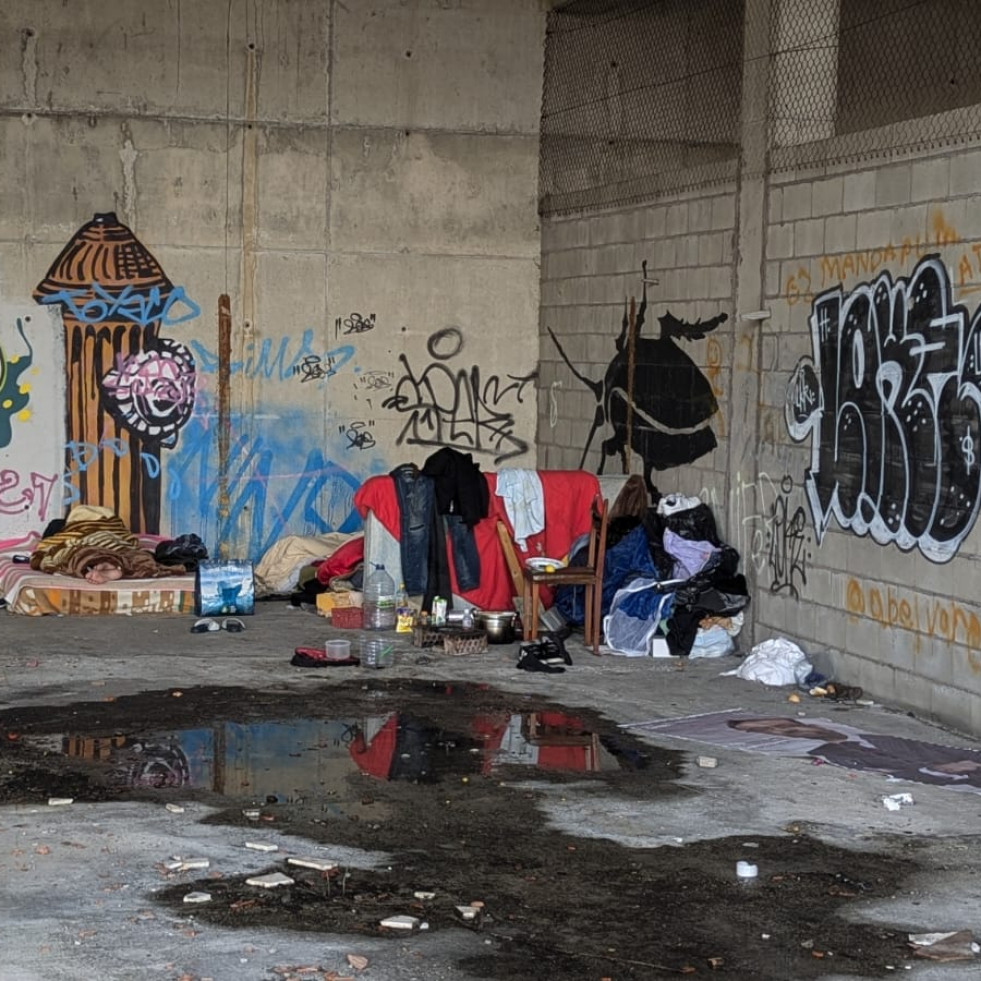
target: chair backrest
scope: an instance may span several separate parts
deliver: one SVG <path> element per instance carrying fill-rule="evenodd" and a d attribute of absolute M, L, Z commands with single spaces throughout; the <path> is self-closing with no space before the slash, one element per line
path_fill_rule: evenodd
<path fill-rule="evenodd" d="M 608 501 L 598 495 L 594 499 L 592 506 L 592 523 L 589 542 L 587 562 L 588 566 L 594 569 L 597 581 L 602 584 L 605 558 L 609 509 Z"/>

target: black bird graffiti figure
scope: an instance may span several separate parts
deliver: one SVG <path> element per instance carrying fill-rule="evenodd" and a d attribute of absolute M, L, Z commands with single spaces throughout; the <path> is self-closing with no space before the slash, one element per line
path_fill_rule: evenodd
<path fill-rule="evenodd" d="M 598 473 L 603 474 L 606 457 L 633 450 L 643 459 L 645 482 L 652 488 L 651 472 L 688 464 L 710 452 L 718 443 L 708 422 L 719 408 L 710 384 L 693 360 L 677 344 L 676 339 L 699 340 L 728 319 L 724 312 L 705 322 L 690 323 L 678 320 L 669 312 L 658 318 L 661 329 L 658 339 L 640 337 L 647 309 L 646 263 L 643 294 L 632 329 L 626 308 L 615 353 L 601 382 L 587 378 L 572 364 L 552 330 L 547 328 L 560 354 L 574 375 L 595 393 L 597 407 L 579 467 L 583 467 L 596 431 L 602 426 L 611 426 L 614 434 L 603 441 Z"/>

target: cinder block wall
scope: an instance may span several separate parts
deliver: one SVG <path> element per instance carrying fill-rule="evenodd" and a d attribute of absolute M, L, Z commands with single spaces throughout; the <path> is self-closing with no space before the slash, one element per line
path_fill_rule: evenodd
<path fill-rule="evenodd" d="M 79 500 L 112 507 L 139 530 L 201 534 L 211 549 L 255 558 L 281 536 L 359 528 L 351 496 L 365 478 L 448 445 L 473 453 L 483 468 L 535 463 L 539 235 L 536 200 L 544 12 L 537 0 L 375 0 L 370 4 L 328 0 L 236 0 L 220 4 L 10 0 L 0 11 L 0 286 L 5 310 L 38 310 L 27 332 L 53 329 L 33 294 L 68 243 L 79 246 L 38 299 L 63 316 L 56 338 L 66 357 L 53 382 L 33 385 L 26 405 L 0 407 L 12 426 L 8 439 L 0 425 L 0 461 L 12 501 L 28 501 L 26 514 L 0 507 L 0 539 L 45 523 Z M 4 315 L 0 328 L 5 360 L 29 354 L 12 317 Z M 113 237 L 131 231 L 124 246 L 76 239 L 98 213 Z M 222 349 L 220 296 L 228 296 L 227 349 Z M 51 347 L 47 339 L 32 348 L 40 360 Z"/>
<path fill-rule="evenodd" d="M 770 175 L 766 245 L 766 294 L 772 317 L 764 326 L 765 393 L 761 412 L 783 420 L 777 444 L 761 443 L 759 487 L 770 542 L 754 612 L 761 631 L 794 635 L 818 651 L 829 650 L 841 675 L 887 701 L 907 704 L 966 729 L 981 731 L 981 610 L 978 603 L 978 513 L 979 365 L 976 325 L 981 277 L 981 151 L 970 149 L 897 160 Z"/>
<path fill-rule="evenodd" d="M 641 262 L 648 260 L 648 312 L 641 338 L 664 338 L 659 318 L 669 313 L 688 323 L 726 313 L 729 319 L 697 341 L 673 340 L 710 384 L 719 409 L 707 420 L 718 446 L 688 462 L 643 459 L 635 444 L 629 464 L 662 490 L 696 494 L 711 505 L 723 536 L 740 551 L 753 596 L 742 646 L 773 637 L 792 638 L 825 670 L 890 705 L 904 706 L 968 732 L 981 733 L 981 609 L 977 563 L 981 534 L 976 526 L 981 490 L 981 152 L 966 142 L 939 150 L 901 150 L 806 168 L 768 165 L 769 57 L 766 3 L 747 3 L 740 182 L 682 194 L 665 194 L 628 208 L 553 215 L 543 222 L 539 456 L 544 465 L 623 468 L 614 437 L 624 429 L 625 357 L 617 348 L 625 302 L 642 296 Z M 657 404 L 660 386 L 677 386 L 677 357 L 657 339 L 651 364 L 638 362 L 634 375 L 634 410 Z"/>

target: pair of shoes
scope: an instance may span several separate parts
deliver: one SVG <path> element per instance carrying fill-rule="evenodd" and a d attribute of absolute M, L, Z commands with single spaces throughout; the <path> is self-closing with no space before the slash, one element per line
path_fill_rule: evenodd
<path fill-rule="evenodd" d="M 360 658 L 356 656 L 351 656 L 344 658 L 328 658 L 324 650 L 319 648 L 297 647 L 290 662 L 293 666 L 308 667 L 356 666 L 360 664 Z"/>
<path fill-rule="evenodd" d="M 564 673 L 565 669 L 550 656 L 543 644 L 535 643 L 521 645 L 519 659 L 516 665 L 518 669 L 532 671 L 550 673 Z"/>
<path fill-rule="evenodd" d="M 214 618 L 208 617 L 197 620 L 189 630 L 193 633 L 201 633 L 218 631 L 223 629 L 231 633 L 236 633 L 244 631 L 246 629 L 243 621 L 236 617 L 227 617 L 220 622 Z"/>

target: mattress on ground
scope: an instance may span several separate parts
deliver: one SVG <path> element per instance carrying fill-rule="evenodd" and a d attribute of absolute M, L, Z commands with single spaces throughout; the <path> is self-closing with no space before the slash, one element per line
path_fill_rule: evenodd
<path fill-rule="evenodd" d="M 193 614 L 195 607 L 195 576 L 184 574 L 155 579 L 128 579 L 97 585 L 78 578 L 35 571 L 28 564 L 15 562 L 13 557 L 30 555 L 41 536 L 35 533 L 21 538 L 0 543 L 0 594 L 11 612 L 32 616 L 55 615 L 76 615 Z M 160 540 L 160 536 L 140 535 L 140 546 L 152 551 Z"/>

